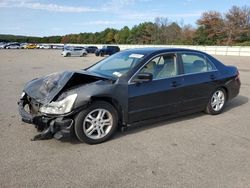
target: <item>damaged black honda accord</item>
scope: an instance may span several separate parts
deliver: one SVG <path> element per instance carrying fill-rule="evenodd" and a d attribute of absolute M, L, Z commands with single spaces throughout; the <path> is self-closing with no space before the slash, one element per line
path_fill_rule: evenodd
<path fill-rule="evenodd" d="M 89 68 L 75 72 L 69 71 L 51 74 L 41 78 L 37 78 L 27 83 L 24 88 L 23 93 L 19 102 L 19 112 L 24 122 L 34 124 L 37 129 L 40 133 L 34 137 L 34 140 L 45 139 L 54 137 L 59 139 L 68 134 L 73 132 L 80 141 L 90 144 L 95 144 L 103 142 L 109 139 L 119 127 L 123 130 L 128 126 L 148 121 L 150 122 L 162 120 L 171 117 L 175 117 L 180 115 L 203 111 L 213 115 L 220 114 L 224 109 L 226 102 L 237 96 L 240 89 L 240 84 L 239 73 L 236 67 L 230 66 L 226 66 L 213 57 L 205 53 L 199 51 L 183 49 L 143 48 L 141 49 L 133 49 L 120 52 L 100 61 Z"/>

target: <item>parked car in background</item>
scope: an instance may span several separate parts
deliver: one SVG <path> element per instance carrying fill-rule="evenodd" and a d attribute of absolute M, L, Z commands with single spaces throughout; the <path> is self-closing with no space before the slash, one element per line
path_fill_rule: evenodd
<path fill-rule="evenodd" d="M 61 55 L 65 57 L 76 56 L 80 56 L 82 57 L 87 55 L 88 53 L 84 47 L 65 47 L 63 51 L 62 50 Z"/>
<path fill-rule="evenodd" d="M 40 44 L 39 48 L 42 49 L 51 49 L 53 47 L 51 45 L 47 44 Z"/>
<path fill-rule="evenodd" d="M 26 49 L 27 45 L 27 43 L 21 43 L 20 46 L 21 49 Z"/>
<path fill-rule="evenodd" d="M 5 49 L 5 47 L 7 44 L 8 43 L 2 42 L 0 44 L 0 49 Z"/>
<path fill-rule="evenodd" d="M 53 45 L 52 48 L 55 49 L 64 49 L 64 46 L 62 45 Z"/>
<path fill-rule="evenodd" d="M 44 45 L 43 44 L 43 49 L 52 49 L 52 46 L 48 44 Z"/>
<path fill-rule="evenodd" d="M 42 44 L 36 44 L 36 49 L 40 49 L 40 46 L 42 46 Z"/>
<path fill-rule="evenodd" d="M 117 46 L 104 46 L 100 49 L 98 49 L 95 51 L 95 55 L 98 56 L 111 55 L 116 53 L 120 51 L 120 48 Z"/>
<path fill-rule="evenodd" d="M 20 49 L 21 48 L 19 43 L 11 43 L 7 45 L 4 47 L 7 49 Z"/>
<path fill-rule="evenodd" d="M 226 103 L 235 97 L 239 94 L 241 84 L 238 69 L 233 66 L 227 66 L 222 63 L 210 55 L 203 52 L 187 49 L 143 48 L 141 49 L 135 49 L 125 50 L 102 60 L 86 69 L 77 71 L 67 71 L 59 73 L 55 73 L 41 78 L 37 78 L 27 83 L 24 88 L 19 103 L 19 111 L 23 121 L 34 125 L 41 133 L 33 138 L 35 139 L 60 138 L 67 133 L 74 133 L 79 140 L 91 144 L 95 144 L 103 142 L 109 139 L 114 134 L 118 127 L 125 128 L 128 126 L 136 125 L 140 122 L 152 122 L 203 111 L 209 114 L 214 115 L 220 114 L 224 110 Z M 210 119 L 211 122 L 217 119 Z"/>
<path fill-rule="evenodd" d="M 41 44 L 37 45 L 37 48 L 42 49 L 44 49 L 44 44 Z"/>
<path fill-rule="evenodd" d="M 26 48 L 29 49 L 36 49 L 37 47 L 37 45 L 35 44 L 30 43 L 32 44 L 27 44 Z"/>
<path fill-rule="evenodd" d="M 95 52 L 98 48 L 95 46 L 89 46 L 85 47 L 85 48 L 88 53 L 95 53 Z"/>

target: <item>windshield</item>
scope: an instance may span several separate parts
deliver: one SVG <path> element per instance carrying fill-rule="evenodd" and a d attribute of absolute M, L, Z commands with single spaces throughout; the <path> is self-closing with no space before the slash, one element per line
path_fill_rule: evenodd
<path fill-rule="evenodd" d="M 116 78 L 120 77 L 128 72 L 143 59 L 144 55 L 145 54 L 139 54 L 129 51 L 125 51 L 123 52 L 117 53 L 103 60 L 89 68 L 88 71 L 96 73 L 102 75 L 110 77 L 114 77 Z"/>

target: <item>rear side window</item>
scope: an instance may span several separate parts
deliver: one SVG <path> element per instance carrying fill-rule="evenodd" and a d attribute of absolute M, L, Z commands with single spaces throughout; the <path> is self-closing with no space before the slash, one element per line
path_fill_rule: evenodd
<path fill-rule="evenodd" d="M 207 61 L 204 55 L 196 53 L 182 53 L 180 54 L 183 65 L 184 70 L 184 74 L 198 73 L 207 72 L 215 70 L 215 67 L 211 63 Z"/>
<path fill-rule="evenodd" d="M 73 51 L 80 51 L 84 50 L 84 48 L 74 48 Z"/>

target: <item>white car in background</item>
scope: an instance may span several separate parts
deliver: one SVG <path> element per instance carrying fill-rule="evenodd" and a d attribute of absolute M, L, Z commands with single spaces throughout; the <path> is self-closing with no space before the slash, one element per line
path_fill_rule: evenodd
<path fill-rule="evenodd" d="M 39 47 L 41 49 L 51 49 L 53 47 L 51 45 L 45 44 L 40 44 Z"/>
<path fill-rule="evenodd" d="M 61 54 L 62 56 L 67 57 L 74 56 L 78 56 L 82 57 L 87 55 L 88 54 L 85 48 L 81 47 L 65 47 Z"/>
<path fill-rule="evenodd" d="M 55 49 L 64 49 L 64 46 L 62 45 L 53 45 L 52 48 Z"/>
<path fill-rule="evenodd" d="M 20 46 L 21 49 L 26 49 L 26 47 L 28 43 L 21 43 Z"/>
<path fill-rule="evenodd" d="M 19 43 L 11 43 L 6 46 L 4 47 L 7 49 L 20 49 L 21 48 Z"/>
<path fill-rule="evenodd" d="M 0 49 L 4 49 L 7 44 L 5 42 L 1 42 L 0 45 Z"/>

